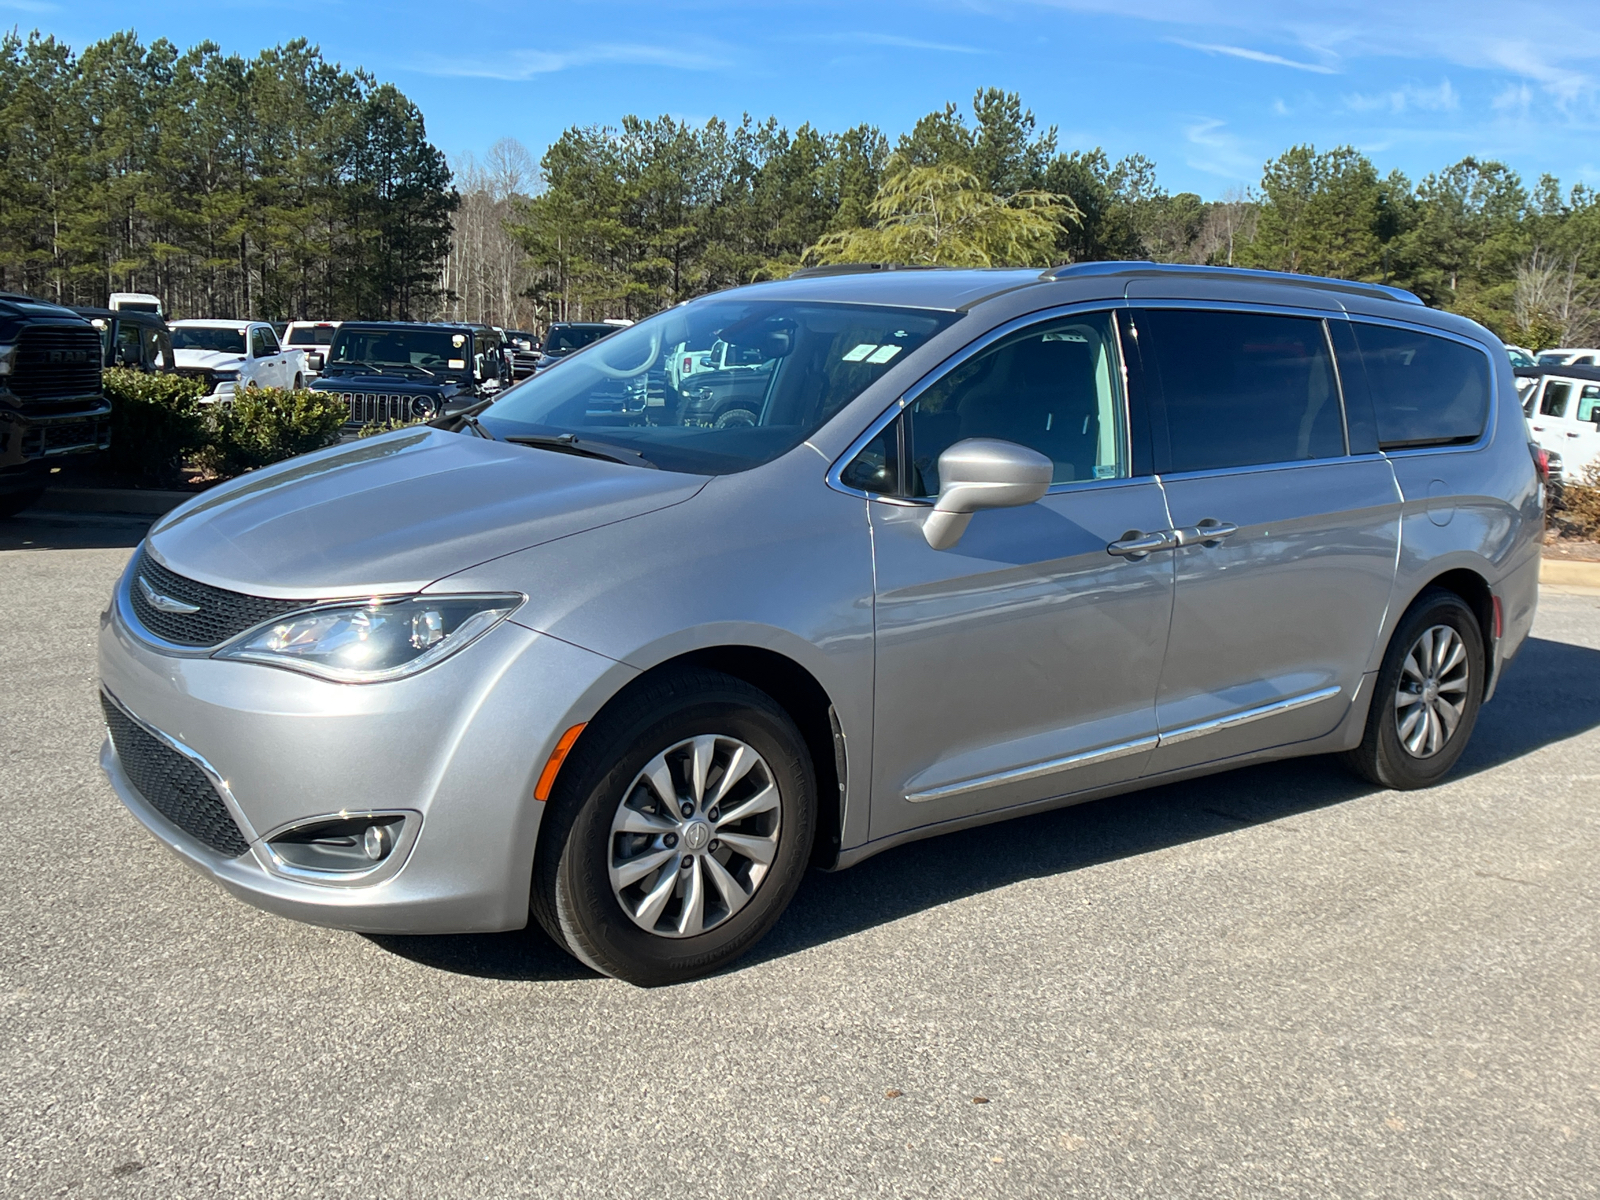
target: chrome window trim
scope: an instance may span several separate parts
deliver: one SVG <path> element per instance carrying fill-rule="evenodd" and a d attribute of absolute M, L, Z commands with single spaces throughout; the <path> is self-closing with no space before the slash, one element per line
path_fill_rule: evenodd
<path fill-rule="evenodd" d="M 1114 315 L 1129 305 L 1123 298 L 1101 298 L 1037 310 L 1011 319 L 986 331 L 948 356 L 923 374 L 867 426 L 834 461 L 825 474 L 827 487 L 845 494 L 871 500 L 901 501 L 911 505 L 933 504 L 936 498 L 893 496 L 856 489 L 842 483 L 842 474 L 856 455 L 925 391 L 954 370 L 1005 337 L 1029 326 L 1083 313 L 1104 312 L 1112 314 L 1116 355 L 1122 384 L 1123 453 L 1130 471 L 1132 467 L 1131 414 L 1127 383 L 1127 372 L 1120 341 L 1121 328 Z M 1129 475 L 1106 480 L 1089 480 L 1053 485 L 1047 495 L 1067 487 L 1122 482 L 1139 477 Z"/>
<path fill-rule="evenodd" d="M 1248 474 L 1270 471 L 1278 471 L 1355 463 L 1373 463 L 1381 460 L 1381 454 L 1347 454 L 1336 457 L 1293 460 L 1181 472 L 1169 472 L 1156 476 L 1164 482 L 1171 482 Z"/>
<path fill-rule="evenodd" d="M 185 757 L 201 770 L 254 852 L 258 839 L 253 826 L 239 805 L 227 781 L 215 767 L 201 754 L 144 721 L 102 684 L 100 693 L 127 718 L 164 745 Z M 157 813 L 199 852 L 219 858 L 225 858 L 179 828 L 163 815 Z M 146 798 L 145 803 L 155 812 L 154 806 Z M 115 754 L 115 744 L 113 740 L 112 747 Z"/>

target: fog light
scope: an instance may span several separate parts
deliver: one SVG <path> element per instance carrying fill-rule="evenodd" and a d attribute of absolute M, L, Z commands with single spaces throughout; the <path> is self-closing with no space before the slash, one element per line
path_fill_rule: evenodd
<path fill-rule="evenodd" d="M 270 840 L 269 847 L 276 864 L 292 873 L 314 874 L 336 883 L 339 877 L 369 873 L 393 854 L 405 825 L 405 817 L 397 814 L 371 814 L 316 820 L 287 831 Z"/>
<path fill-rule="evenodd" d="M 368 859 L 376 862 L 386 857 L 393 847 L 393 836 L 388 826 L 379 824 L 369 825 L 363 837 L 363 849 Z"/>

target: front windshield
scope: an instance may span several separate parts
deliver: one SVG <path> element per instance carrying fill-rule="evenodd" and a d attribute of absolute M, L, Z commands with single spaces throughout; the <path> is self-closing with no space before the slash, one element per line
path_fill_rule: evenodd
<path fill-rule="evenodd" d="M 179 326 L 172 329 L 172 342 L 175 350 L 185 349 L 218 352 L 243 355 L 245 351 L 245 336 L 242 330 L 223 328 L 193 327 Z"/>
<path fill-rule="evenodd" d="M 706 474 L 733 473 L 771 461 L 803 441 L 906 355 L 956 319 L 958 314 L 855 305 L 712 298 L 671 309 L 612 336 L 569 359 L 560 370 L 540 374 L 515 387 L 481 415 L 482 424 L 496 437 L 573 435 L 579 448 L 586 442 L 623 448 L 664 469 Z"/>
<path fill-rule="evenodd" d="M 612 331 L 610 327 L 558 327 L 551 328 L 547 337 L 544 349 L 546 353 L 551 355 L 564 354 L 586 347 Z"/>
<path fill-rule="evenodd" d="M 366 365 L 420 368 L 424 370 L 465 370 L 470 353 L 468 332 L 421 327 L 413 329 L 340 329 L 332 342 L 329 365 Z"/>

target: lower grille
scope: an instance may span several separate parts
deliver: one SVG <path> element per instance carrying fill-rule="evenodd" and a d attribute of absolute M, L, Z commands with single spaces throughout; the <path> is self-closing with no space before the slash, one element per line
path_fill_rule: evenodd
<path fill-rule="evenodd" d="M 256 625 L 307 607 L 309 602 L 251 596 L 208 585 L 172 572 L 140 549 L 129 594 L 134 614 L 143 627 L 160 639 L 176 645 L 204 648 L 214 647 Z M 163 612 L 150 603 L 140 585 L 141 578 L 158 594 L 198 607 L 194 613 Z"/>
<path fill-rule="evenodd" d="M 236 858 L 247 851 L 248 845 L 207 776 L 193 761 L 152 735 L 102 694 L 101 700 L 108 731 L 124 773 L 146 802 L 181 831 L 215 851 Z"/>
<path fill-rule="evenodd" d="M 76 422 L 58 422 L 33 426 L 23 433 L 21 442 L 24 458 L 35 458 L 77 451 L 89 451 L 106 448 L 110 441 L 110 418 L 99 418 Z"/>

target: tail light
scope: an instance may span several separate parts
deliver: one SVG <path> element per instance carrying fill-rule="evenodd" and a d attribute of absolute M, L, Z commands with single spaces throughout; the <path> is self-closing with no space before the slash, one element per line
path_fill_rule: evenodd
<path fill-rule="evenodd" d="M 1548 451 L 1534 443 L 1529 443 L 1529 447 L 1541 485 L 1549 482 L 1549 470 L 1550 464 Z"/>

